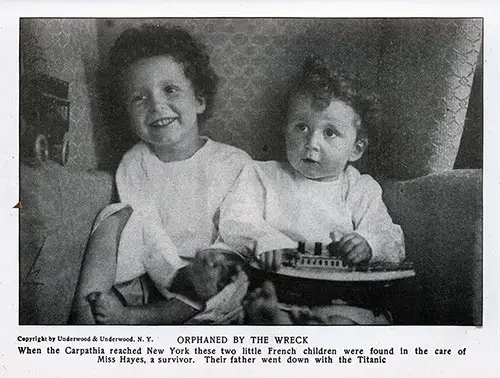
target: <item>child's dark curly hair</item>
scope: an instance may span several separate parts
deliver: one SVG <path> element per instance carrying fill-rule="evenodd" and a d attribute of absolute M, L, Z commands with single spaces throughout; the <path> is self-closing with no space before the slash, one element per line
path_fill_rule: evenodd
<path fill-rule="evenodd" d="M 375 94 L 371 93 L 364 88 L 357 77 L 336 71 L 326 59 L 313 55 L 306 59 L 299 78 L 288 97 L 289 102 L 296 94 L 304 94 L 312 97 L 312 106 L 319 110 L 324 110 L 329 106 L 332 100 L 337 99 L 344 102 L 351 107 L 361 117 L 361 123 L 358 129 L 357 138 L 369 140 L 375 132 L 380 121 L 380 100 Z"/>
<path fill-rule="evenodd" d="M 214 97 L 217 88 L 218 78 L 211 66 L 205 45 L 197 41 L 186 31 L 177 27 L 167 28 L 157 25 L 145 25 L 139 28 L 131 28 L 124 31 L 115 42 L 111 50 L 109 62 L 116 84 L 123 75 L 123 70 L 139 59 L 163 55 L 170 56 L 183 66 L 184 73 L 191 82 L 196 95 L 204 98 L 206 103 L 205 112 L 199 116 L 202 121 L 209 116 L 212 110 Z"/>

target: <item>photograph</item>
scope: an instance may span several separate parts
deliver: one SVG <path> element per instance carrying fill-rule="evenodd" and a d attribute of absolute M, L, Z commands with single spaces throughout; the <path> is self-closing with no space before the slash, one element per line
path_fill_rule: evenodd
<path fill-rule="evenodd" d="M 484 21 L 483 17 L 205 17 L 121 18 L 19 17 L 19 238 L 18 325 L 132 325 L 347 326 L 483 326 L 483 108 Z"/>

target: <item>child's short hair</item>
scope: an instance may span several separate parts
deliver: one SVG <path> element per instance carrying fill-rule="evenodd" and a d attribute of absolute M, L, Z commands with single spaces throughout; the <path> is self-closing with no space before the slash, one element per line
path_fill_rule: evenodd
<path fill-rule="evenodd" d="M 138 28 L 131 28 L 126 30 L 119 36 L 111 50 L 109 61 L 115 79 L 119 80 L 126 68 L 139 59 L 163 55 L 169 56 L 182 65 L 186 76 L 191 81 L 196 95 L 204 98 L 206 103 L 206 109 L 199 119 L 204 120 L 209 116 L 212 110 L 214 97 L 217 87 L 218 78 L 211 66 L 205 45 L 199 42 L 186 31 L 178 27 L 165 28 L 159 25 L 144 25 Z"/>
<path fill-rule="evenodd" d="M 336 99 L 344 102 L 351 107 L 361 118 L 361 123 L 357 131 L 357 138 L 368 140 L 375 130 L 380 118 L 379 106 L 380 102 L 378 97 L 364 88 L 357 77 L 335 70 L 327 60 L 315 55 L 311 55 L 305 61 L 299 77 L 288 96 L 288 104 L 296 94 L 304 94 L 312 97 L 312 106 L 320 110 L 326 109 L 330 104 L 332 100 Z"/>

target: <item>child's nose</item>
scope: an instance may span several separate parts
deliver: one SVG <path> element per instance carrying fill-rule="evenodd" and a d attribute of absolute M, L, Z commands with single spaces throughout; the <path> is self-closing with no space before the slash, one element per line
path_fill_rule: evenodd
<path fill-rule="evenodd" d="M 311 132 L 308 136 L 306 144 L 306 149 L 315 150 L 319 150 L 320 146 L 320 140 L 321 136 L 316 132 Z"/>
<path fill-rule="evenodd" d="M 151 111 L 155 112 L 167 109 L 169 105 L 167 100 L 164 94 L 162 93 L 155 93 L 151 95 L 150 103 L 150 107 Z"/>

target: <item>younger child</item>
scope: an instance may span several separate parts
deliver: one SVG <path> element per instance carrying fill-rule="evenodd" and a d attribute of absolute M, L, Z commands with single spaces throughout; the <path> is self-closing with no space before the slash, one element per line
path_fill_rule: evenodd
<path fill-rule="evenodd" d="M 216 89 L 217 78 L 209 63 L 209 59 L 204 47 L 185 31 L 177 28 L 168 29 L 155 25 L 126 30 L 115 42 L 110 59 L 119 98 L 127 113 L 131 129 L 140 140 L 123 158 L 116 173 L 116 184 L 121 203 L 108 206 L 99 216 L 89 242 L 76 296 L 76 321 L 84 323 L 107 323 L 162 324 L 183 323 L 203 310 L 207 301 L 221 291 L 217 309 L 223 312 L 232 306 L 230 301 L 238 305 L 246 291 L 246 277 L 238 273 L 237 262 L 233 256 L 215 250 L 203 251 L 212 244 L 217 233 L 218 208 L 243 167 L 250 159 L 246 152 L 199 135 L 199 124 L 210 111 Z M 151 304 L 151 280 L 162 295 L 160 301 Z M 219 314 L 213 314 L 203 321 L 214 320 Z M 236 274 L 238 281 L 230 283 Z"/>
<path fill-rule="evenodd" d="M 381 188 L 373 178 L 359 171 L 350 164 L 361 158 L 367 147 L 373 104 L 363 90 L 355 86 L 355 82 L 346 77 L 335 74 L 325 61 L 312 57 L 305 62 L 301 78 L 289 94 L 286 130 L 286 147 L 287 161 L 252 162 L 245 167 L 222 207 L 219 228 L 219 244 L 246 256 L 253 254 L 260 256 L 270 251 L 297 247 L 298 242 L 330 244 L 333 240 L 347 263 L 352 265 L 369 262 L 401 262 L 405 256 L 402 228 L 393 223 L 382 200 Z M 344 306 L 329 306 L 328 323 L 341 323 L 350 322 L 367 324 L 381 321 L 367 310 Z M 247 315 L 255 320 L 255 315 L 260 309 L 276 310 L 274 292 L 267 285 L 250 296 L 250 301 L 247 305 Z M 283 314 L 278 314 L 275 320 L 283 324 Z"/>

